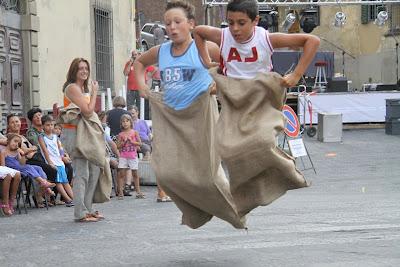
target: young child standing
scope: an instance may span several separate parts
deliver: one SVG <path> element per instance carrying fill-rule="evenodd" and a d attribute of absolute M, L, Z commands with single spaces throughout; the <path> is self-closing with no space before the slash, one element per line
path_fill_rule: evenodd
<path fill-rule="evenodd" d="M 48 195 L 54 196 L 54 192 L 50 188 L 54 187 L 55 183 L 51 183 L 46 180 L 46 175 L 40 166 L 26 164 L 26 158 L 24 152 L 20 148 L 22 140 L 18 134 L 9 133 L 7 136 L 7 146 L 1 152 L 1 163 L 10 168 L 20 171 L 24 175 L 36 180 L 39 184 L 43 192 Z"/>
<path fill-rule="evenodd" d="M 0 203 L 0 207 L 2 211 L 5 216 L 11 216 L 14 212 L 14 201 L 15 201 L 18 188 L 21 178 L 20 172 L 11 168 L 4 166 L 5 162 L 3 160 L 0 164 L 0 181 L 2 185 L 2 190 L 1 194 L 2 198 Z"/>
<path fill-rule="evenodd" d="M 141 141 L 139 135 L 137 131 L 133 130 L 133 124 L 132 117 L 126 113 L 121 116 L 121 131 L 118 135 L 117 140 L 117 145 L 119 149 L 118 177 L 117 183 L 118 193 L 118 199 L 123 199 L 124 194 L 123 193 L 125 182 L 125 178 L 128 170 L 132 170 L 132 176 L 136 193 L 136 198 L 145 198 L 145 195 L 141 192 L 138 173 L 137 174 L 138 167 L 137 148 L 141 146 Z"/>
<path fill-rule="evenodd" d="M 47 164 L 58 170 L 57 171 L 57 176 L 55 180 L 56 184 L 56 188 L 61 195 L 67 207 L 71 207 L 74 206 L 72 199 L 73 199 L 73 194 L 72 189 L 68 181 L 64 163 L 60 151 L 60 145 L 57 135 L 53 134 L 54 126 L 54 120 L 51 115 L 46 115 L 41 118 L 44 134 L 39 136 L 39 143 L 43 157 L 45 158 Z"/>

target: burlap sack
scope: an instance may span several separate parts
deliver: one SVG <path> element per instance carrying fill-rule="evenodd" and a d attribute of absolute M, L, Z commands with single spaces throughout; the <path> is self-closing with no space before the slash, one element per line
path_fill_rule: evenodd
<path fill-rule="evenodd" d="M 231 192 L 240 216 L 244 216 L 257 206 L 269 204 L 290 189 L 302 188 L 307 186 L 305 179 L 301 173 L 296 169 L 294 159 L 279 149 L 276 145 L 276 137 L 284 128 L 284 117 L 281 112 L 286 96 L 286 90 L 280 84 L 281 75 L 274 73 L 260 73 L 252 80 L 242 80 L 227 77 L 218 73 L 216 68 L 212 68 L 210 73 L 216 82 L 219 99 L 221 103 L 221 113 L 216 128 L 217 150 L 228 169 L 230 180 Z"/>
<path fill-rule="evenodd" d="M 213 215 L 230 223 L 236 228 L 245 228 L 245 218 L 239 217 L 232 197 L 230 192 L 229 183 L 221 166 L 219 157 L 216 153 L 214 131 L 218 115 L 216 99 L 207 92 L 202 95 L 186 109 L 177 111 L 166 106 L 162 100 L 162 93 L 152 92 L 149 97 L 152 113 L 152 121 L 154 137 L 151 163 L 156 175 L 158 182 L 183 213 L 182 223 L 192 228 L 198 228 L 210 220 Z"/>

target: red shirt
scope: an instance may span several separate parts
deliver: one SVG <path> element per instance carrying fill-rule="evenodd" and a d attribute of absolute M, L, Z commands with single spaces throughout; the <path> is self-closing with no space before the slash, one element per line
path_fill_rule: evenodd
<path fill-rule="evenodd" d="M 128 90 L 132 90 L 137 91 L 138 89 L 137 82 L 135 77 L 133 64 L 131 64 L 130 71 L 129 69 L 127 84 Z M 126 69 L 129 63 L 130 65 L 130 61 L 128 61 L 125 66 Z"/>
<path fill-rule="evenodd" d="M 152 65 L 148 66 L 145 70 L 145 83 L 146 81 L 146 84 L 149 79 L 148 75 L 146 74 L 151 73 L 155 71 L 155 67 Z M 153 74 L 151 78 L 153 78 L 154 74 Z"/>
<path fill-rule="evenodd" d="M 134 74 L 134 68 L 132 63 L 128 75 L 127 86 L 129 91 L 130 90 L 137 91 L 138 89 L 138 87 L 135 75 Z M 154 72 L 155 68 L 154 66 L 150 65 L 145 70 L 145 83 L 148 80 L 147 75 L 148 72 Z M 130 62 L 131 61 L 128 61 L 125 66 L 125 68 L 127 67 Z"/>

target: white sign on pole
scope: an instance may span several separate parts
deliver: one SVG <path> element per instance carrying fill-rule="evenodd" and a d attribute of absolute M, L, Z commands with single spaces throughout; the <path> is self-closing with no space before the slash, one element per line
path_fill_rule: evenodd
<path fill-rule="evenodd" d="M 126 87 L 124 84 L 122 87 L 122 95 L 124 98 L 126 102 L 127 99 L 127 94 Z"/>
<path fill-rule="evenodd" d="M 113 109 L 112 108 L 112 99 L 111 88 L 107 88 L 107 105 L 108 103 L 107 110 Z"/>
<path fill-rule="evenodd" d="M 105 94 L 103 91 L 101 94 L 101 111 L 105 111 Z"/>
<path fill-rule="evenodd" d="M 141 97 L 140 98 L 140 119 L 143 120 L 144 120 L 145 115 L 144 112 L 145 111 L 144 107 L 145 103 L 145 99 Z"/>
<path fill-rule="evenodd" d="M 302 138 L 300 138 L 296 139 L 288 140 L 288 143 L 290 151 L 293 157 L 297 158 L 298 157 L 307 156 L 307 152 L 304 145 L 303 140 Z"/>

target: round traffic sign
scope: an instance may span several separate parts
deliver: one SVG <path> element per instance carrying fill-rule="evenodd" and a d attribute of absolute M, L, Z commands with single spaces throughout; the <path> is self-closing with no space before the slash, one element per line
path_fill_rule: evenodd
<path fill-rule="evenodd" d="M 282 109 L 282 111 L 287 120 L 286 119 L 286 124 L 284 130 L 285 134 L 290 137 L 295 138 L 299 135 L 300 129 L 300 124 L 297 116 L 293 109 L 289 106 L 288 105 L 284 105 Z"/>

